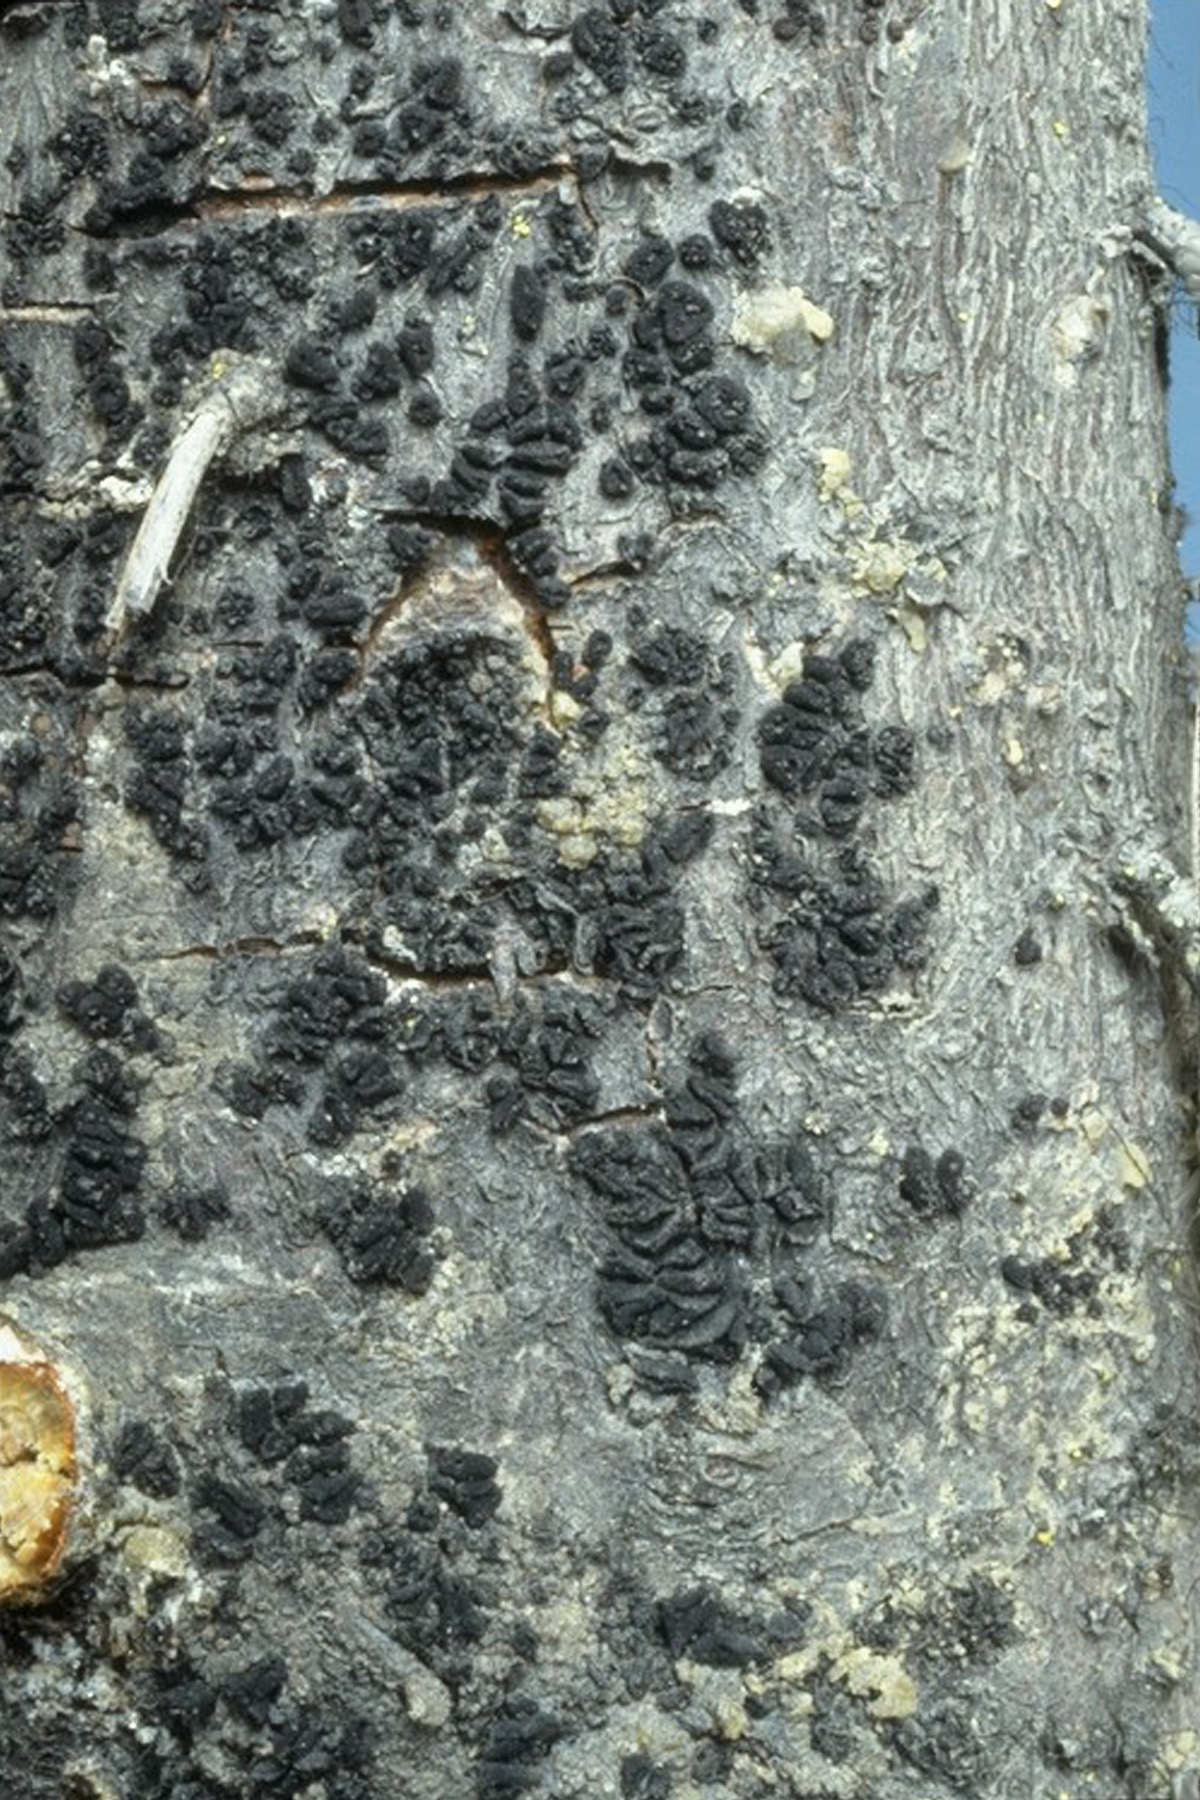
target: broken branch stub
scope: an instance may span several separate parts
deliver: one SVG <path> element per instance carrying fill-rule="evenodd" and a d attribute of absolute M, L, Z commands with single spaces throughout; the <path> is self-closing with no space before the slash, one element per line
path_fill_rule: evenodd
<path fill-rule="evenodd" d="M 75 1410 L 57 1369 L 6 1324 L 0 1327 L 0 1484 L 0 1605 L 26 1603 L 39 1599 L 60 1566 L 66 1550 L 75 1497 L 77 1468 Z"/>

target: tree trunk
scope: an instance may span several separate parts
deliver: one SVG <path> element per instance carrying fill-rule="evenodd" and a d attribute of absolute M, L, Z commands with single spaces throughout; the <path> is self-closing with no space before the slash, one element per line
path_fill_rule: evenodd
<path fill-rule="evenodd" d="M 20 1797 L 451 1796 L 1195 1800 L 1200 1761 L 1194 1544 L 1200 1450 L 1184 1213 L 1195 1033 L 1129 869 L 1187 863 L 1185 703 L 1157 296 L 1127 233 L 1147 195 L 1143 0 L 575 1 L 30 1 L 0 9 L 3 260 L 0 383 L 4 1128 L 0 1398 L 0 1766 Z"/>

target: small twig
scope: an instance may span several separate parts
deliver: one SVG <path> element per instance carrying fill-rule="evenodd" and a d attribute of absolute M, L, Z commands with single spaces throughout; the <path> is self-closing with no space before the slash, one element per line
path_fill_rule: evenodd
<path fill-rule="evenodd" d="M 1169 966 L 1177 970 L 1194 994 L 1200 998 L 1200 901 L 1196 879 L 1184 878 L 1165 855 L 1143 851 L 1132 854 L 1112 874 L 1112 886 L 1128 904 L 1127 920 L 1132 928 L 1140 914 L 1150 935 L 1169 953 Z M 1198 706 L 1193 741 L 1193 868 L 1197 853 L 1197 773 L 1200 763 L 1200 710 Z M 1184 1216 L 1191 1219 L 1200 1190 L 1200 1169 L 1192 1169 L 1181 1198 Z"/>
<path fill-rule="evenodd" d="M 1200 904 L 1195 883 L 1180 873 L 1167 857 L 1154 851 L 1139 850 L 1132 852 L 1111 874 L 1113 889 L 1143 914 L 1153 935 L 1172 951 L 1174 961 L 1187 984 L 1200 995 Z"/>
<path fill-rule="evenodd" d="M 1156 196 L 1147 207 L 1139 234 L 1174 271 L 1191 300 L 1200 302 L 1200 224 L 1181 213 Z"/>
<path fill-rule="evenodd" d="M 118 641 L 129 624 L 152 613 L 202 482 L 211 462 L 226 454 L 235 441 L 281 409 L 278 381 L 269 364 L 224 352 L 214 370 L 217 378 L 175 440 L 127 556 L 106 621 L 109 646 Z"/>

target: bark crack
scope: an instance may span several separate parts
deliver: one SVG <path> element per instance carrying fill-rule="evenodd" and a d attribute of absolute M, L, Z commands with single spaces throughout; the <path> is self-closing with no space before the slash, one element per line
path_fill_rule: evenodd
<path fill-rule="evenodd" d="M 353 939 L 354 947 L 369 965 L 399 981 L 454 992 L 496 983 L 497 971 L 492 964 L 475 965 L 449 971 L 425 970 L 374 945 Z M 549 983 L 567 982 L 581 990 L 600 991 L 602 984 L 597 978 L 576 972 L 566 961 L 555 961 L 532 973 L 514 972 L 507 986 L 514 990 L 537 991 Z"/>
<path fill-rule="evenodd" d="M 649 1104 L 627 1105 L 596 1112 L 576 1121 L 568 1129 L 551 1134 L 560 1140 L 568 1141 L 580 1132 L 605 1126 L 634 1126 L 650 1123 L 665 1123 L 665 1112 L 661 1103 Z"/>
<path fill-rule="evenodd" d="M 102 226 L 85 223 L 72 227 L 84 235 L 104 239 L 153 237 L 176 229 L 265 217 L 317 217 L 364 213 L 375 208 L 400 210 L 481 200 L 491 195 L 534 196 L 554 191 L 565 178 L 578 187 L 579 177 L 571 162 L 563 160 L 522 176 L 466 172 L 437 181 L 341 181 L 323 195 L 265 180 L 260 186 L 250 180 L 235 190 L 208 188 L 180 202 L 156 202 L 138 207 Z"/>
<path fill-rule="evenodd" d="M 283 955 L 296 950 L 321 946 L 326 941 L 319 932 L 307 932 L 285 939 L 277 939 L 267 936 L 248 936 L 217 944 L 204 944 L 188 945 L 158 952 L 149 960 L 156 961 L 172 961 L 196 958 L 212 961 L 235 955 L 257 955 L 270 956 Z"/>

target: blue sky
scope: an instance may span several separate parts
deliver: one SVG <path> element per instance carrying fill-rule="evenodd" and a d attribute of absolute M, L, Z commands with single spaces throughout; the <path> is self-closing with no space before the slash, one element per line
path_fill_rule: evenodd
<path fill-rule="evenodd" d="M 1149 74 L 1149 113 L 1159 192 L 1172 206 L 1200 219 L 1200 0 L 1152 0 L 1152 35 Z M 1195 307 L 1179 302 L 1174 309 L 1171 348 L 1170 424 L 1177 499 L 1186 510 L 1190 521 L 1180 548 L 1184 573 L 1200 577 L 1200 339 L 1197 335 Z M 1195 619 L 1188 635 L 1199 635 Z"/>

